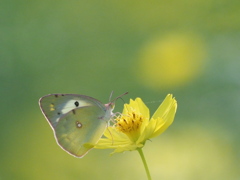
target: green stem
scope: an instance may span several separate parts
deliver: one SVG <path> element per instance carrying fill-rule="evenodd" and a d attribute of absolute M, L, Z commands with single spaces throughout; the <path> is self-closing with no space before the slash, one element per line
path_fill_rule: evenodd
<path fill-rule="evenodd" d="M 151 176 L 149 171 L 148 166 L 145 159 L 142 149 L 143 148 L 139 148 L 137 149 L 140 155 L 145 168 L 146 173 L 148 178 L 148 180 L 151 180 Z"/>

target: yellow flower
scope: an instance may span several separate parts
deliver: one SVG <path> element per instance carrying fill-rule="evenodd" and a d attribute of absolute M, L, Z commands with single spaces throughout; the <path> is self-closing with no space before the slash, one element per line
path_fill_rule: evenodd
<path fill-rule="evenodd" d="M 153 115 L 149 121 L 149 110 L 148 108 L 141 99 L 142 98 L 137 98 L 134 100 L 131 99 L 129 104 L 125 104 L 122 114 L 115 119 L 115 123 L 113 126 L 109 126 L 105 131 L 104 136 L 106 137 L 101 138 L 98 143 L 93 148 L 100 149 L 105 149 L 110 148 L 115 149 L 113 153 L 120 153 L 120 152 L 136 150 L 143 147 L 146 141 L 159 135 L 165 131 L 173 122 L 177 107 L 177 103 L 175 99 L 169 94 Z"/>

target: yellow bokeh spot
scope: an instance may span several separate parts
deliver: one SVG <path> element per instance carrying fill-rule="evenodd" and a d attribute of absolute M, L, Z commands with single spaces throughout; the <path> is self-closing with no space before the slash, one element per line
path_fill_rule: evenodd
<path fill-rule="evenodd" d="M 159 38 L 155 38 L 142 49 L 140 55 L 137 68 L 136 75 L 140 82 L 149 87 L 156 89 L 165 89 L 180 86 L 192 81 L 202 73 L 204 69 L 205 62 L 206 56 L 206 52 L 205 47 L 203 42 L 200 38 L 195 35 L 183 34 L 178 34 L 169 34 L 165 36 Z"/>

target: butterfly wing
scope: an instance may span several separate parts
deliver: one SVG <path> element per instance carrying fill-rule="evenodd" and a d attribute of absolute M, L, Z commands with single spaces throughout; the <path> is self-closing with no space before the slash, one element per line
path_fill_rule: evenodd
<path fill-rule="evenodd" d="M 104 105 L 99 101 L 95 99 L 88 96 L 73 94 L 52 94 L 41 97 L 39 101 L 39 105 L 44 115 L 53 129 L 55 128 L 58 123 L 59 119 L 72 110 L 76 108 L 81 107 L 95 105 L 104 108 Z"/>
<path fill-rule="evenodd" d="M 72 155 L 77 157 L 81 157 L 85 155 L 91 148 L 90 146 L 84 146 L 85 143 L 90 144 L 94 144 L 98 142 L 104 131 L 106 127 L 107 123 L 110 119 L 112 115 L 113 106 L 107 106 L 107 107 L 97 100 L 88 96 L 72 94 L 51 94 L 40 98 L 39 103 L 40 107 L 44 115 L 52 128 L 57 142 L 60 147 Z"/>
<path fill-rule="evenodd" d="M 64 116 L 60 118 L 58 123 L 55 129 L 55 137 L 59 145 L 66 151 L 72 155 L 78 157 L 82 157 L 93 147 L 84 146 L 85 143 L 94 144 L 98 142 L 102 135 L 107 125 L 106 116 L 105 111 L 97 106 L 85 106 L 73 110 L 69 112 Z"/>

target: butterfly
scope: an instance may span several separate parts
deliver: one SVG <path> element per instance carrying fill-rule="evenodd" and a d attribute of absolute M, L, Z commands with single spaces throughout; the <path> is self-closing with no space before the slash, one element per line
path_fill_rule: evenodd
<path fill-rule="evenodd" d="M 108 125 L 109 120 L 114 116 L 113 110 L 115 105 L 115 101 L 119 98 L 128 93 L 125 93 L 106 104 L 104 104 L 99 101 L 98 100 L 88 96 L 75 94 L 50 94 L 42 97 L 39 101 L 39 105 L 41 110 L 51 127 L 58 145 L 64 150 L 70 154 L 76 157 L 80 158 L 87 154 L 89 150 L 93 149 L 93 145 L 89 147 L 89 144 L 96 144 L 99 140 L 103 134 L 105 130 Z"/>

